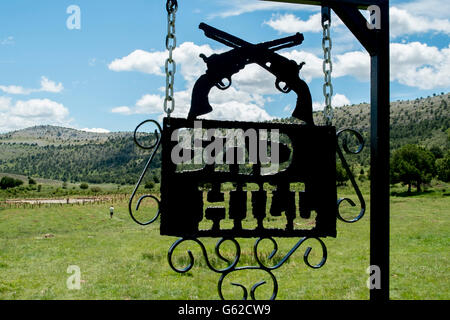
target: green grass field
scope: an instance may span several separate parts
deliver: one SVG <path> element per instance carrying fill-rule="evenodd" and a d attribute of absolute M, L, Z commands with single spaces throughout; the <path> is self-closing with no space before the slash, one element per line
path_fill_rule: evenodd
<path fill-rule="evenodd" d="M 176 238 L 159 236 L 159 223 L 146 227 L 137 226 L 128 215 L 126 202 L 114 204 L 116 210 L 113 219 L 109 218 L 109 204 L 93 204 L 82 206 L 44 206 L 37 208 L 0 209 L 0 299 L 218 299 L 217 285 L 220 275 L 209 270 L 198 246 L 194 243 L 186 243 L 175 251 L 175 262 L 180 268 L 188 262 L 187 249 L 192 250 L 196 259 L 194 268 L 186 274 L 178 274 L 169 267 L 167 260 L 167 251 Z M 424 194 L 415 197 L 391 197 L 391 299 L 450 299 L 449 273 L 450 199 L 440 193 Z M 357 224 L 338 223 L 338 237 L 324 239 L 328 252 L 328 260 L 321 269 L 312 270 L 303 263 L 303 254 L 309 244 L 303 244 L 284 266 L 274 271 L 279 283 L 278 299 L 369 299 L 369 291 L 365 285 L 369 275 L 365 272 L 369 265 L 369 213 Z M 267 284 L 257 289 L 257 298 L 265 299 L 270 297 L 272 291 L 270 278 L 262 271 L 242 271 L 230 275 L 224 282 L 224 295 L 230 299 L 240 299 L 243 291 L 228 282 L 242 283 L 249 288 L 261 280 L 267 280 Z M 70 275 L 66 269 L 72 265 L 80 266 L 81 273 L 81 290 L 68 290 L 66 283 Z M 241 245 L 242 253 L 240 265 L 255 265 L 252 255 L 253 240 L 242 240 Z M 279 243 L 279 253 L 273 259 L 277 261 L 296 243 L 296 239 L 281 239 Z M 204 239 L 212 263 L 218 267 L 225 266 L 214 254 L 215 239 Z M 319 257 L 314 257 L 320 250 L 318 244 L 310 240 L 313 248 L 311 262 L 318 262 Z M 224 256 L 232 256 L 233 247 L 225 242 L 223 252 Z M 269 242 L 263 244 L 262 252 L 268 254 L 273 250 Z M 146 214 L 151 215 L 155 208 L 147 207 Z"/>

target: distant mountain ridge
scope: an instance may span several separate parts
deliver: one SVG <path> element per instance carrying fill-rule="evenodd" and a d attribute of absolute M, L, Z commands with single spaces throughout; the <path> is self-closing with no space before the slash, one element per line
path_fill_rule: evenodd
<path fill-rule="evenodd" d="M 69 144 L 83 144 L 89 142 L 94 142 L 103 143 L 110 138 L 129 135 L 127 132 L 117 132 L 103 133 L 91 132 L 69 128 L 47 125 L 43 125 L 41 126 L 36 126 L 1 134 L 0 135 L 0 142 L 30 143 L 31 144 L 35 143 L 39 145 L 47 145 L 54 144 L 52 145 Z"/>
<path fill-rule="evenodd" d="M 149 154 L 135 146 L 132 132 L 122 132 L 100 133 L 82 131 L 74 129 L 50 126 L 37 126 L 31 128 L 0 134 L 0 172 L 50 179 L 78 182 L 83 181 L 95 183 L 111 182 L 116 183 L 134 183 L 140 175 Z M 420 144 L 428 148 L 435 146 L 444 152 L 450 148 L 448 138 L 450 129 L 450 93 L 444 93 L 420 99 L 391 102 L 391 150 L 408 143 Z M 369 143 L 370 113 L 369 103 L 334 108 L 333 124 L 338 128 L 353 128 L 359 130 Z M 160 172 L 160 152 L 158 152 L 152 165 L 152 176 L 158 177 Z M 364 153 L 355 159 L 364 165 L 368 165 L 369 147 L 366 147 Z M 314 118 L 317 125 L 323 123 L 323 112 L 314 112 Z M 278 122 L 289 123 L 298 121 L 292 118 L 274 120 Z M 153 139 L 153 135 L 148 135 L 147 139 Z"/>

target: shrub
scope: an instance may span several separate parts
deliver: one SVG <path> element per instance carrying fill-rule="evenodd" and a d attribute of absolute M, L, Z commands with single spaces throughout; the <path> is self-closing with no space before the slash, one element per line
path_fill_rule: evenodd
<path fill-rule="evenodd" d="M 89 185 L 86 183 L 81 183 L 80 185 L 80 189 L 85 190 L 89 188 Z"/>
<path fill-rule="evenodd" d="M 146 189 L 153 189 L 155 187 L 155 183 L 152 181 L 148 181 L 147 183 L 146 181 L 145 188 Z"/>
<path fill-rule="evenodd" d="M 92 187 L 91 186 L 91 191 L 94 193 L 100 193 L 102 190 L 100 187 L 96 186 Z"/>

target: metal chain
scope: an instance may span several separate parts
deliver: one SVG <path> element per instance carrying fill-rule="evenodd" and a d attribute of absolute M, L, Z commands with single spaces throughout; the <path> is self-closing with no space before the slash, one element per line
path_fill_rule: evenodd
<path fill-rule="evenodd" d="M 333 86 L 331 80 L 332 66 L 331 55 L 332 43 L 330 29 L 331 31 L 331 20 L 330 16 L 322 19 L 323 34 L 322 45 L 324 53 L 323 70 L 324 74 L 324 78 L 323 93 L 325 100 L 324 116 L 326 125 L 331 125 L 333 117 L 332 101 L 333 91 Z"/>
<path fill-rule="evenodd" d="M 169 57 L 167 58 L 165 63 L 166 83 L 166 94 L 164 102 L 164 111 L 167 115 L 169 119 L 171 114 L 175 110 L 174 88 L 174 84 L 176 69 L 176 63 L 173 57 L 173 51 L 176 47 L 176 34 L 175 29 L 176 13 L 178 9 L 178 4 L 177 0 L 167 0 L 166 8 L 168 15 L 168 29 L 166 39 L 166 47 L 169 53 Z"/>

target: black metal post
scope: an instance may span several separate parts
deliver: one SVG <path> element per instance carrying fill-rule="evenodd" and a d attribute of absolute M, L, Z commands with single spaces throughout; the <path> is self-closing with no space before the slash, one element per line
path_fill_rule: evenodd
<path fill-rule="evenodd" d="M 380 288 L 373 288 L 370 292 L 370 300 L 381 301 L 389 300 L 389 247 L 390 231 L 389 222 L 390 218 L 389 197 L 389 166 L 390 152 L 389 145 L 390 105 L 389 92 L 390 88 L 389 51 L 389 0 L 379 4 L 381 28 L 377 32 L 375 54 L 371 56 L 371 161 L 370 234 L 370 265 L 380 267 Z"/>
<path fill-rule="evenodd" d="M 389 0 L 263 0 L 265 1 L 288 2 L 292 3 L 327 6 L 331 7 L 370 54 L 371 58 L 371 167 L 370 208 L 370 265 L 379 267 L 380 273 L 380 286 L 370 289 L 370 299 L 374 301 L 389 301 L 389 249 L 390 229 L 389 162 L 390 154 L 389 141 L 390 109 L 390 86 L 389 25 Z M 372 5 L 378 6 L 380 14 L 376 19 L 380 19 L 380 26 L 378 30 L 368 28 L 365 20 L 358 9 L 365 9 Z"/>

